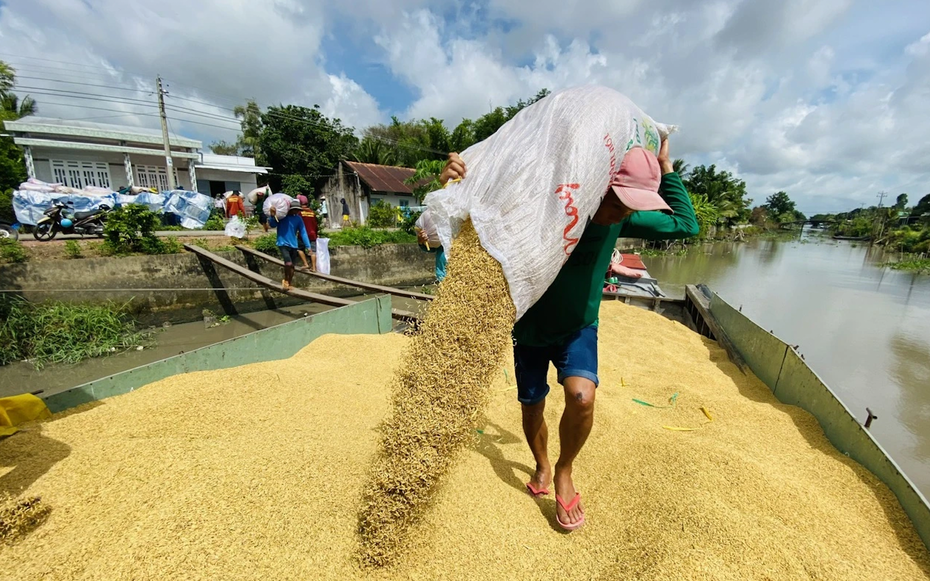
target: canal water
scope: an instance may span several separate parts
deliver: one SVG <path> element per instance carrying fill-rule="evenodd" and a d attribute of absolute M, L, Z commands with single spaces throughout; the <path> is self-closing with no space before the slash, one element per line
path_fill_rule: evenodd
<path fill-rule="evenodd" d="M 863 243 L 837 242 L 806 230 L 799 240 L 754 239 L 744 243 L 719 243 L 684 255 L 645 258 L 650 274 L 658 279 L 667 295 L 683 295 L 683 285 L 702 282 L 753 320 L 789 344 L 797 345 L 808 363 L 862 422 L 868 406 L 877 417 L 870 430 L 926 497 L 930 497 L 930 276 L 894 271 L 880 265 L 891 258 Z"/>

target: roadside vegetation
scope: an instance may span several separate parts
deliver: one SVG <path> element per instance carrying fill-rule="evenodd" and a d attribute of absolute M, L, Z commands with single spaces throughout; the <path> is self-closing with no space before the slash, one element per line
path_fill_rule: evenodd
<path fill-rule="evenodd" d="M 28 258 L 21 242 L 10 238 L 0 238 L 0 264 L 8 264 L 25 262 Z"/>
<path fill-rule="evenodd" d="M 899 270 L 918 273 L 919 274 L 930 274 L 930 258 L 923 254 L 918 256 L 911 255 L 907 256 L 900 260 L 884 264 L 895 270 Z"/>
<path fill-rule="evenodd" d="M 137 331 L 128 310 L 128 304 L 87 305 L 56 302 L 32 303 L 14 295 L 1 295 L 0 300 L 0 357 L 0 365 L 6 365 L 16 361 L 29 361 L 39 368 L 47 363 L 72 363 L 143 345 L 149 340 L 149 334 Z"/>

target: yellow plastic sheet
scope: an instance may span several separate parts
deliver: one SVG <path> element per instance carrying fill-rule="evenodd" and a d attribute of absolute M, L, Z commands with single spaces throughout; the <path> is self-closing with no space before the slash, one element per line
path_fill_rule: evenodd
<path fill-rule="evenodd" d="M 4 398 L 0 398 L 0 436 L 8 436 L 18 431 L 17 425 L 33 420 L 50 418 L 51 414 L 43 400 L 31 394 L 23 394 Z"/>

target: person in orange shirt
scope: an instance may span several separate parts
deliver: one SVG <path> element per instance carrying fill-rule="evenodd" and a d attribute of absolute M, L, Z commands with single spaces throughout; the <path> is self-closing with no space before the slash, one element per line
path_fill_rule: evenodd
<path fill-rule="evenodd" d="M 241 214 L 244 219 L 245 215 L 245 211 L 244 202 L 240 192 L 238 191 L 233 191 L 231 195 L 226 198 L 225 206 L 226 214 L 226 218 L 230 219 L 234 216 Z"/>

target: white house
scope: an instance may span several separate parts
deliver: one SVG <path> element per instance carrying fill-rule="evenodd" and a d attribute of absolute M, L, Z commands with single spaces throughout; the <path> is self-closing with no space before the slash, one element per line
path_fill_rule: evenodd
<path fill-rule="evenodd" d="M 160 131 L 134 127 L 29 116 L 16 121 L 5 121 L 6 132 L 13 135 L 15 143 L 23 148 L 29 177 L 48 182 L 59 182 L 78 189 L 87 186 L 108 187 L 115 190 L 125 186 L 153 187 L 159 190 L 168 190 L 167 162 L 164 152 L 163 136 Z M 268 173 L 269 168 L 257 166 L 252 158 L 202 153 L 203 142 L 170 133 L 171 162 L 178 187 L 211 195 L 231 190 L 247 192 L 256 187 L 257 176 Z"/>

